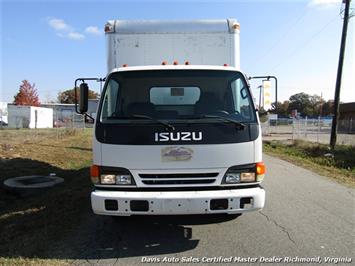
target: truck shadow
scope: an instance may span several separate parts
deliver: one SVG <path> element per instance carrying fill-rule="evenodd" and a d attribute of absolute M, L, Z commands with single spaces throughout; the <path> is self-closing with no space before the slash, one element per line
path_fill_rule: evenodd
<path fill-rule="evenodd" d="M 174 254 L 194 249 L 198 246 L 200 240 L 194 237 L 192 225 L 200 225 L 225 222 L 233 219 L 236 217 L 228 217 L 223 215 L 213 216 L 207 215 L 203 216 L 191 215 L 186 216 L 143 216 L 121 217 L 105 217 L 95 216 L 96 224 L 95 229 L 90 231 L 95 233 L 91 235 L 91 238 L 88 250 L 90 250 L 85 257 L 92 260 L 99 259 L 137 257 L 155 255 L 159 255 Z"/>
<path fill-rule="evenodd" d="M 192 225 L 201 225 L 219 223 L 232 220 L 235 216 L 151 216 L 111 217 L 94 215 L 91 210 L 90 201 L 90 193 L 92 189 L 89 179 L 89 171 L 87 167 L 77 170 L 67 170 L 56 167 L 44 162 L 21 158 L 13 159 L 0 159 L 0 166 L 2 173 L 0 178 L 1 184 L 6 178 L 27 175 L 47 175 L 52 172 L 65 179 L 64 183 L 51 189 L 43 190 L 38 193 L 27 196 L 7 191 L 2 185 L 0 189 L 0 226 L 1 230 L 0 257 L 54 259 L 97 261 L 101 259 L 113 259 L 154 255 L 174 254 L 196 248 L 201 240 L 194 238 Z"/>

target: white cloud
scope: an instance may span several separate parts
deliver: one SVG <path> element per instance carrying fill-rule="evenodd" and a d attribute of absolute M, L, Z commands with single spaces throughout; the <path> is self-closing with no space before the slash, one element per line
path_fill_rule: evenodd
<path fill-rule="evenodd" d="M 64 20 L 55 18 L 52 18 L 48 20 L 48 22 L 49 26 L 53 28 L 58 31 L 72 31 L 72 27 L 64 22 Z"/>
<path fill-rule="evenodd" d="M 64 20 L 56 18 L 49 18 L 48 21 L 48 25 L 56 31 L 56 34 L 58 37 L 65 38 L 73 40 L 83 40 L 85 37 L 85 35 L 75 31 L 73 27 L 65 22 Z"/>
<path fill-rule="evenodd" d="M 81 40 L 85 38 L 85 35 L 82 34 L 77 32 L 70 32 L 67 34 L 67 38 L 74 40 Z"/>
<path fill-rule="evenodd" d="M 310 0 L 308 4 L 309 7 L 316 7 L 327 8 L 337 6 L 343 1 L 341 0 Z"/>
<path fill-rule="evenodd" d="M 88 26 L 85 30 L 86 33 L 96 35 L 101 35 L 102 33 L 97 26 Z"/>

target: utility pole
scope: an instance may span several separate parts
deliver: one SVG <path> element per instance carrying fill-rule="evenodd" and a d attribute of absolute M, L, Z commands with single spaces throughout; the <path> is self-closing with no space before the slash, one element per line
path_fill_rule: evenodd
<path fill-rule="evenodd" d="M 262 89 L 262 85 L 261 85 L 257 87 L 259 90 L 259 110 L 261 110 L 261 103 Z"/>
<path fill-rule="evenodd" d="M 334 104 L 334 114 L 332 122 L 332 127 L 331 131 L 330 144 L 332 150 L 334 150 L 336 144 L 337 134 L 337 124 L 339 116 L 339 105 L 340 93 L 342 74 L 344 57 L 346 41 L 348 24 L 349 18 L 350 0 L 343 0 L 343 3 L 345 3 L 345 10 L 344 14 L 343 25 L 341 41 L 339 58 L 336 83 L 335 89 Z"/>
<path fill-rule="evenodd" d="M 319 117 L 322 117 L 323 107 L 323 96 L 321 91 L 321 103 L 320 108 Z"/>

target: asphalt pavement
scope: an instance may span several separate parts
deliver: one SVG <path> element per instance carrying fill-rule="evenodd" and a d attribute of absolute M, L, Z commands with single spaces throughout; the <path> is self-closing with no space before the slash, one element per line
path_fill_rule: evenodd
<path fill-rule="evenodd" d="M 75 235 L 64 238 L 55 245 L 48 248 L 48 258 L 74 260 L 73 265 L 138 265 L 151 264 L 196 265 L 203 262 L 209 265 L 242 264 L 242 262 L 285 265 L 312 261 L 332 265 L 340 259 L 354 265 L 350 260 L 355 260 L 355 190 L 344 186 L 310 171 L 276 158 L 263 155 L 267 168 L 267 175 L 263 185 L 266 190 L 266 206 L 262 211 L 244 214 L 238 218 L 220 216 L 136 217 L 114 219 L 110 217 L 97 216 L 88 211 L 87 218 Z M 306 263 L 309 265 L 317 263 Z"/>

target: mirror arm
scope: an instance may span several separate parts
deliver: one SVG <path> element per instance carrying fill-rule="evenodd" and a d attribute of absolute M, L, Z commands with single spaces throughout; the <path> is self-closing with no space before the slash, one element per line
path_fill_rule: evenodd
<path fill-rule="evenodd" d="M 79 114 L 83 114 L 82 113 L 79 112 L 78 107 L 77 97 L 78 93 L 77 92 L 78 87 L 77 85 L 78 81 L 84 82 L 86 80 L 93 80 L 99 82 L 105 81 L 106 78 L 78 78 L 75 80 L 74 87 L 75 104 L 75 112 Z M 84 115 L 86 115 L 92 119 L 94 120 L 95 119 L 86 113 L 84 113 Z"/>
<path fill-rule="evenodd" d="M 90 115 L 86 113 L 84 113 L 84 116 L 86 116 L 93 120 L 94 121 L 96 120 Z"/>

